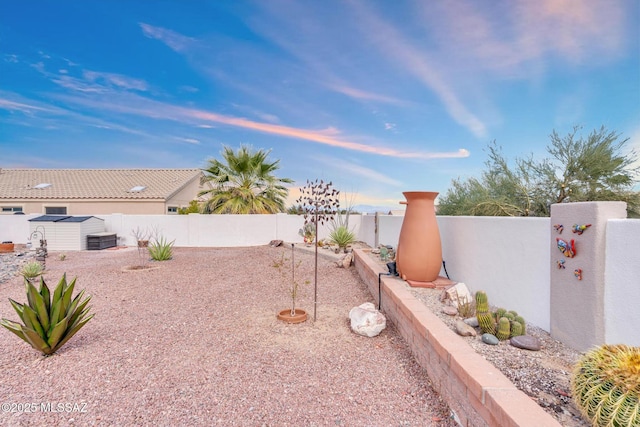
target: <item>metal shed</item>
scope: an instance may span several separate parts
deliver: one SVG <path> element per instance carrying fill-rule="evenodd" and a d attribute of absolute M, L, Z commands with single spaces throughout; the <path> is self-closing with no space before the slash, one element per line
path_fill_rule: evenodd
<path fill-rule="evenodd" d="M 30 234 L 30 240 L 35 248 L 39 245 L 39 240 L 44 238 L 47 242 L 47 246 L 49 250 L 87 250 L 87 235 L 92 234 L 105 232 L 105 224 L 103 219 L 92 216 L 43 215 L 29 220 Z"/>

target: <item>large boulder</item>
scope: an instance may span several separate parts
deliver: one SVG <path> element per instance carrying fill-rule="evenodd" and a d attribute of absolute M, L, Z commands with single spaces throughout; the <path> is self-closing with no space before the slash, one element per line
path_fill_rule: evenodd
<path fill-rule="evenodd" d="M 349 317 L 352 331 L 357 334 L 369 337 L 377 336 L 386 326 L 386 319 L 384 315 L 375 308 L 374 304 L 370 303 L 365 303 L 357 307 L 352 308 L 349 313 Z"/>

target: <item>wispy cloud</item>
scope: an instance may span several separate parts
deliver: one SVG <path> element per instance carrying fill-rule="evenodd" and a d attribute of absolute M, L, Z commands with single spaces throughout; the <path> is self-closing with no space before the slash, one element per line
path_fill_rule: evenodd
<path fill-rule="evenodd" d="M 93 108 L 113 111 L 125 114 L 132 114 L 157 119 L 176 121 L 182 121 L 197 125 L 209 122 L 221 124 L 273 135 L 302 140 L 364 153 L 399 158 L 427 159 L 468 157 L 469 153 L 465 148 L 452 152 L 403 151 L 399 149 L 377 145 L 370 145 L 340 137 L 335 129 L 331 128 L 323 130 L 311 130 L 250 120 L 245 118 L 224 115 L 204 110 L 176 106 L 129 94 L 125 94 L 115 102 L 115 96 L 98 99 L 91 99 L 84 97 L 57 95 L 59 99 Z"/>
<path fill-rule="evenodd" d="M 402 187 L 404 183 L 395 179 L 391 178 L 387 175 L 361 165 L 357 163 L 334 157 L 323 157 L 316 159 L 321 162 L 334 168 L 337 168 L 346 174 L 363 178 L 370 182 L 381 184 L 390 185 L 396 187 Z"/>
<path fill-rule="evenodd" d="M 129 90 L 146 91 L 148 90 L 148 84 L 143 80 L 130 77 L 120 74 L 85 70 L 83 73 L 83 77 L 87 80 L 93 82 L 97 82 L 105 84 L 108 86 Z"/>
<path fill-rule="evenodd" d="M 198 145 L 200 144 L 200 141 L 198 139 L 192 138 L 178 137 L 174 137 L 174 139 L 179 141 L 191 144 Z"/>
<path fill-rule="evenodd" d="M 437 61 L 430 57 L 424 49 L 418 49 L 408 38 L 403 36 L 400 31 L 376 15 L 373 11 L 362 4 L 358 4 L 357 8 L 360 24 L 365 32 L 369 34 L 382 54 L 386 56 L 389 61 L 397 62 L 398 66 L 411 74 L 437 95 L 447 111 L 454 120 L 466 128 L 478 137 L 484 137 L 487 132 L 485 124 L 465 106 L 452 86 L 436 67 Z"/>
<path fill-rule="evenodd" d="M 434 35 L 439 35 L 440 46 L 438 58 L 448 67 L 456 67 L 497 72 L 502 76 L 521 78 L 544 72 L 544 68 L 552 61 L 579 63 L 587 61 L 594 63 L 618 54 L 625 43 L 627 25 L 625 21 L 624 2 L 615 0 L 568 1 L 554 0 L 541 0 L 533 2 L 513 2 L 497 3 L 490 8 L 483 7 L 476 2 L 462 1 L 454 3 L 418 3 L 424 27 Z"/>
<path fill-rule="evenodd" d="M 404 105 L 408 104 L 408 102 L 392 97 L 372 92 L 361 90 L 351 87 L 344 85 L 327 85 L 328 88 L 336 92 L 341 93 L 349 97 L 354 98 L 360 100 L 373 101 L 397 105 Z"/>
<path fill-rule="evenodd" d="M 30 114 L 34 112 L 55 112 L 55 110 L 39 106 L 27 104 L 20 102 L 13 101 L 9 99 L 4 98 L 0 98 L 0 109 L 11 111 L 18 111 L 26 114 Z"/>
<path fill-rule="evenodd" d="M 456 152 L 441 152 L 403 151 L 392 148 L 379 146 L 369 145 L 336 137 L 325 133 L 321 131 L 310 130 L 253 121 L 243 118 L 226 116 L 201 110 L 196 110 L 180 108 L 180 111 L 186 116 L 256 131 L 271 134 L 313 142 L 345 149 L 366 153 L 390 157 L 424 159 L 447 158 L 468 157 L 469 153 L 466 149 L 461 149 Z"/>
<path fill-rule="evenodd" d="M 246 105 L 232 104 L 235 109 L 242 113 L 249 114 L 263 121 L 271 123 L 280 123 L 280 119 L 276 115 L 264 112 L 252 107 Z"/>
<path fill-rule="evenodd" d="M 154 26 L 141 22 L 139 24 L 143 32 L 146 37 L 159 40 L 175 51 L 181 53 L 187 50 L 196 40 L 196 39 L 182 35 L 172 30 Z"/>

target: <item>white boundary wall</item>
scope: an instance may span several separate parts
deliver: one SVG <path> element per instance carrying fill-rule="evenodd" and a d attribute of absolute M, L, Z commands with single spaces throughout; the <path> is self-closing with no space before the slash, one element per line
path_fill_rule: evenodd
<path fill-rule="evenodd" d="M 518 311 L 527 321 L 548 331 L 550 327 L 550 271 L 549 218 L 457 217 L 437 217 L 442 241 L 443 257 L 451 280 L 467 283 L 471 291 L 486 290 L 491 304 Z M 283 214 L 271 215 L 115 215 L 95 215 L 105 220 L 106 230 L 118 233 L 120 245 L 134 245 L 131 231 L 136 228 L 149 229 L 156 226 L 163 236 L 174 241 L 176 246 L 207 247 L 226 247 L 263 245 L 275 239 L 291 242 L 302 242 L 298 232 L 305 222 L 301 216 Z M 640 288 L 638 280 L 640 276 L 640 220 L 608 220 L 607 228 L 605 288 L 605 334 L 607 343 L 624 343 L 640 346 Z M 356 232 L 359 240 L 373 246 L 377 243 L 397 246 L 403 216 L 379 215 L 376 234 L 376 217 L 372 215 L 351 215 L 350 228 Z M 16 243 L 27 243 L 29 235 L 29 219 L 40 215 L 0 215 L 0 241 L 10 240 Z M 320 239 L 328 236 L 328 228 L 326 224 L 320 228 Z"/>
<path fill-rule="evenodd" d="M 621 343 L 634 346 L 640 346 L 640 219 L 617 219 L 608 221 L 607 226 L 606 246 L 605 255 L 606 259 L 604 297 L 605 327 L 605 341 L 610 344 Z"/>

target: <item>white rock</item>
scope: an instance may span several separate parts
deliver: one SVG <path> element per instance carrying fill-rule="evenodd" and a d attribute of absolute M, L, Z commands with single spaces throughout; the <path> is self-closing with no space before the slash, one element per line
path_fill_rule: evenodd
<path fill-rule="evenodd" d="M 446 290 L 446 299 L 450 300 L 452 305 L 457 308 L 459 307 L 459 304 L 470 303 L 473 301 L 470 291 L 464 283 L 460 282 Z"/>
<path fill-rule="evenodd" d="M 386 326 L 386 319 L 384 315 L 375 308 L 374 304 L 370 303 L 365 303 L 357 307 L 352 308 L 349 313 L 351 328 L 357 334 L 369 337 L 377 336 Z"/>
<path fill-rule="evenodd" d="M 350 267 L 353 261 L 353 253 L 348 253 L 345 255 L 339 260 L 336 263 L 337 266 L 342 268 L 346 268 Z"/>

